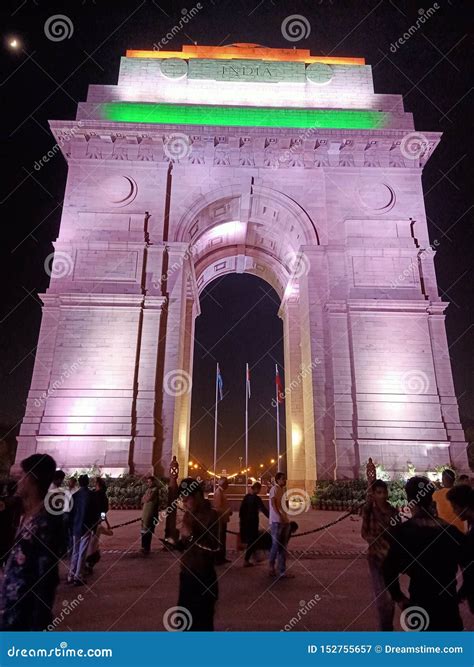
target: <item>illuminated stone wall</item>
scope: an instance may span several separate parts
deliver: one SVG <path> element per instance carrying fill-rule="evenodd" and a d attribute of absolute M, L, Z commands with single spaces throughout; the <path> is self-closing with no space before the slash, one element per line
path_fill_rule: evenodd
<path fill-rule="evenodd" d="M 444 326 L 445 305 L 438 296 L 433 261 L 437 241 L 429 242 L 420 173 L 440 139 L 438 133 L 414 131 L 412 115 L 404 112 L 401 96 L 374 94 L 370 67 L 355 59 L 316 59 L 307 52 L 235 47 L 207 51 L 191 48 L 177 55 L 132 53 L 122 61 L 118 86 L 92 86 L 74 121 L 51 121 L 51 128 L 70 167 L 50 286 L 43 298 L 44 310 L 35 368 L 19 442 L 18 460 L 35 450 L 51 452 L 60 466 L 72 470 L 97 464 L 112 472 L 166 470 L 174 453 L 185 475 L 188 457 L 194 320 L 199 314 L 199 292 L 216 277 L 231 273 L 250 273 L 266 280 L 280 295 L 284 334 L 288 474 L 292 483 L 312 489 L 315 478 L 354 477 L 370 455 L 392 472 L 404 471 L 409 460 L 421 472 L 446 463 L 466 468 L 465 445 L 458 415 Z"/>

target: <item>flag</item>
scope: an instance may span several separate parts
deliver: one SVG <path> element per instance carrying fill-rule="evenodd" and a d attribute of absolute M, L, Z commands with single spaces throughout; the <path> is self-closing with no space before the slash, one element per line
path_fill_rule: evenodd
<path fill-rule="evenodd" d="M 284 392 L 283 387 L 279 373 L 277 363 L 275 367 L 276 371 L 275 381 L 276 385 L 276 390 L 278 403 L 282 403 L 284 400 Z"/>
<path fill-rule="evenodd" d="M 217 362 L 217 384 L 218 390 L 219 400 L 223 400 L 223 381 L 222 376 L 220 370 L 219 364 Z"/>
<path fill-rule="evenodd" d="M 249 399 L 251 395 L 250 378 L 250 372 L 248 362 L 246 365 L 246 384 L 247 396 Z"/>

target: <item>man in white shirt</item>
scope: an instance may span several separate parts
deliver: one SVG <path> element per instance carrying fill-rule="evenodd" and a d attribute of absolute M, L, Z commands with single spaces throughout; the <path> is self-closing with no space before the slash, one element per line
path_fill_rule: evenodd
<path fill-rule="evenodd" d="M 282 506 L 282 499 L 286 482 L 286 477 L 284 473 L 278 472 L 275 477 L 275 485 L 270 489 L 269 500 L 269 518 L 272 540 L 272 547 L 270 552 L 269 565 L 270 569 L 269 573 L 272 577 L 277 576 L 275 566 L 277 560 L 278 562 L 278 578 L 293 578 L 293 575 L 286 572 L 286 564 L 287 546 L 289 535 L 289 519 Z"/>

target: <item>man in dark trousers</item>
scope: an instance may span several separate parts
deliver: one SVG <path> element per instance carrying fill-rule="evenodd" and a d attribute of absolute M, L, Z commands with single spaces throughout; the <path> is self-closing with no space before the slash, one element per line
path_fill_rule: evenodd
<path fill-rule="evenodd" d="M 100 518 L 98 507 L 95 496 L 89 488 L 89 479 L 88 475 L 84 474 L 78 478 L 79 489 L 74 495 L 72 509 L 70 515 L 70 519 L 72 527 L 73 543 L 68 579 L 68 583 L 72 583 L 77 586 L 84 585 L 84 572 L 87 553 L 92 536 L 95 530 Z"/>
<path fill-rule="evenodd" d="M 407 481 L 405 489 L 412 514 L 412 518 L 394 528 L 391 534 L 391 545 L 383 567 L 385 583 L 393 599 L 402 609 L 400 621 L 404 630 L 459 631 L 464 628 L 459 611 L 458 596 L 456 588 L 456 578 L 458 567 L 462 560 L 462 548 L 464 536 L 456 527 L 441 520 L 434 514 L 435 510 L 432 498 L 434 486 L 428 478 L 416 476 Z M 408 599 L 400 589 L 399 576 L 402 572 L 410 578 Z"/>
<path fill-rule="evenodd" d="M 241 504 L 239 512 L 241 541 L 247 545 L 244 558 L 244 567 L 250 567 L 253 565 L 250 561 L 251 557 L 259 547 L 258 545 L 259 531 L 259 514 L 261 511 L 268 519 L 269 513 L 262 500 L 259 495 L 261 488 L 260 482 L 255 482 L 251 488 L 251 492 L 246 494 Z"/>

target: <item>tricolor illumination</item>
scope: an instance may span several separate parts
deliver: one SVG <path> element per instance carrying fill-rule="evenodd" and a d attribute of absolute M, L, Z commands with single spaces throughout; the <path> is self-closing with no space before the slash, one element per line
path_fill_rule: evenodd
<path fill-rule="evenodd" d="M 225 106 L 167 104 L 158 104 L 127 102 L 113 102 L 101 104 L 101 115 L 103 119 L 114 122 L 201 125 L 216 126 L 316 128 L 331 129 L 371 129 L 388 127 L 390 118 L 390 113 L 368 110 L 332 110 L 322 109 L 237 107 Z"/>

